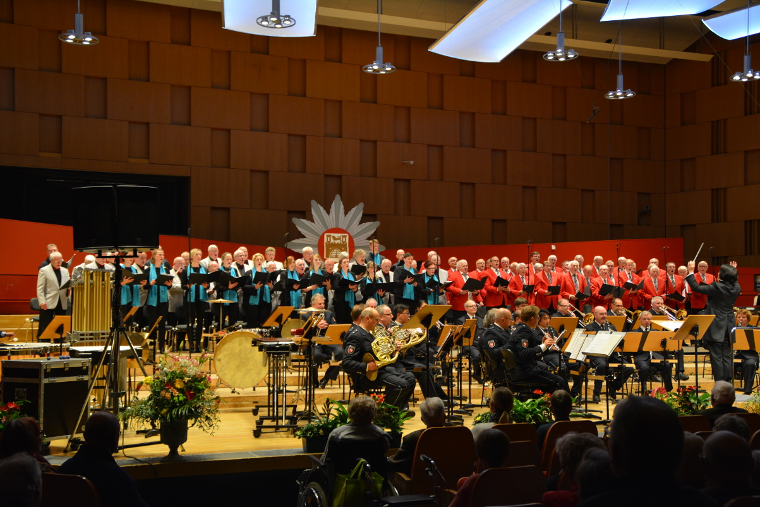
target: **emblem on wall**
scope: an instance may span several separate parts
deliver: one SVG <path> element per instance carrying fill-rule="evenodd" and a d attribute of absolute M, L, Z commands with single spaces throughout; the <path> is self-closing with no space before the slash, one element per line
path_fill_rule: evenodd
<path fill-rule="evenodd" d="M 313 200 L 311 202 L 312 221 L 304 219 L 294 218 L 293 222 L 304 237 L 287 243 L 286 247 L 295 251 L 300 251 L 307 246 L 311 247 L 324 258 L 338 258 L 341 252 L 346 252 L 349 256 L 353 255 L 354 250 L 359 248 L 369 251 L 369 240 L 380 225 L 379 221 L 360 223 L 363 210 L 363 203 L 359 204 L 346 213 L 340 195 L 336 195 L 328 213 L 323 207 Z M 379 252 L 385 249 L 384 245 L 379 245 Z"/>

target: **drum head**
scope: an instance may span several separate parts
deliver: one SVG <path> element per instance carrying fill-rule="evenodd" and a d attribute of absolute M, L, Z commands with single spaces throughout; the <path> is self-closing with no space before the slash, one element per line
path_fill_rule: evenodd
<path fill-rule="evenodd" d="M 253 338 L 260 338 L 259 334 L 246 330 L 241 330 L 230 333 L 219 342 L 214 353 L 214 361 L 217 373 L 221 380 L 233 387 L 240 388 L 254 387 L 267 375 L 268 358 L 266 353 L 258 350 L 257 346 L 252 344 Z"/>

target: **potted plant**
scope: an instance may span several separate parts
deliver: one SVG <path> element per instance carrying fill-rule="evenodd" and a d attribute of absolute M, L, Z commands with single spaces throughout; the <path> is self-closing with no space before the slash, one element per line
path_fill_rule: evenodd
<path fill-rule="evenodd" d="M 401 444 L 403 426 L 405 421 L 411 418 L 407 411 L 403 411 L 394 405 L 386 404 L 384 395 L 374 395 L 370 396 L 376 401 L 377 407 L 377 414 L 373 422 L 378 426 L 386 429 L 390 437 L 390 448 L 398 448 Z"/>
<path fill-rule="evenodd" d="M 210 388 L 210 378 L 201 368 L 210 359 L 204 355 L 198 361 L 188 358 L 168 355 L 161 358 L 154 368 L 154 375 L 146 377 L 137 387 L 138 392 L 144 385 L 148 390 L 148 397 L 141 398 L 135 396 L 130 406 L 118 415 L 124 422 L 137 421 L 138 425 L 150 424 L 153 428 L 159 425 L 161 434 L 161 441 L 170 447 L 169 460 L 178 458 L 177 448 L 187 440 L 188 425 L 199 428 L 203 431 L 212 435 L 219 425 L 219 398 Z"/>
<path fill-rule="evenodd" d="M 530 423 L 537 427 L 543 424 L 554 421 L 549 406 L 549 401 L 550 395 L 539 390 L 536 390 L 532 393 L 538 397 L 524 401 L 515 398 L 513 407 L 510 413 L 510 423 Z M 491 417 L 491 412 L 485 412 L 476 416 L 473 421 L 473 425 L 481 423 L 488 423 Z"/>
<path fill-rule="evenodd" d="M 674 392 L 668 392 L 662 387 L 658 387 L 651 392 L 649 396 L 662 400 L 679 415 L 694 415 L 709 406 L 710 398 L 710 394 L 706 392 L 699 394 L 694 386 L 687 386 L 676 389 L 678 390 Z"/>
<path fill-rule="evenodd" d="M 18 400 L 15 402 L 9 402 L 4 405 L 0 405 L 0 434 L 4 429 L 5 426 L 8 422 L 27 416 L 21 412 L 20 406 L 29 402 L 26 400 Z"/>
<path fill-rule="evenodd" d="M 342 404 L 334 400 L 328 398 L 325 402 L 322 411 L 322 415 L 317 415 L 315 419 L 299 429 L 294 434 L 302 440 L 303 453 L 320 453 L 324 451 L 330 432 L 334 429 L 349 422 L 348 412 Z"/>

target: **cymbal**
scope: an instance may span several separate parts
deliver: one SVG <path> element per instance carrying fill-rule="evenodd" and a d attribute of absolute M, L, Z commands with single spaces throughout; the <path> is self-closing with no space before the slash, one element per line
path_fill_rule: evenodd
<path fill-rule="evenodd" d="M 299 313 L 318 312 L 323 312 L 326 310 L 322 309 L 318 309 L 311 307 L 310 308 L 300 309 L 296 311 Z"/>
<path fill-rule="evenodd" d="M 227 300 L 223 299 L 219 298 L 221 299 L 211 300 L 206 301 L 209 303 L 235 303 L 235 301 Z"/>

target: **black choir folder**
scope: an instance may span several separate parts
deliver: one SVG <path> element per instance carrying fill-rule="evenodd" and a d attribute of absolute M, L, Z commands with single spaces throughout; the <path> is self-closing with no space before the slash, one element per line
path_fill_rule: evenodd
<path fill-rule="evenodd" d="M 356 276 L 360 276 L 366 273 L 368 271 L 367 270 L 366 266 L 355 264 L 353 266 L 352 264 L 350 271 Z"/>
<path fill-rule="evenodd" d="M 256 271 L 251 285 L 256 285 L 259 283 L 266 284 L 273 281 L 277 279 L 281 271 L 267 272 L 260 272 Z"/>
<path fill-rule="evenodd" d="M 684 296 L 676 292 L 674 292 L 670 294 L 665 295 L 667 299 L 675 300 L 679 302 L 683 302 L 686 298 Z"/>
<path fill-rule="evenodd" d="M 479 291 L 483 288 L 485 284 L 486 278 L 480 280 L 470 277 L 465 283 L 461 289 L 462 291 L 473 292 Z"/>
<path fill-rule="evenodd" d="M 599 296 L 605 296 L 611 294 L 616 298 L 622 297 L 625 291 L 625 288 L 614 285 L 603 283 L 603 284 L 599 291 Z"/>
<path fill-rule="evenodd" d="M 549 293 L 550 296 L 556 296 L 560 294 L 560 286 L 556 285 L 552 285 L 554 286 L 548 286 L 547 289 Z"/>
<path fill-rule="evenodd" d="M 643 289 L 644 282 L 643 278 L 638 285 L 629 281 L 626 281 L 623 286 L 625 289 L 632 290 L 639 290 Z"/>

